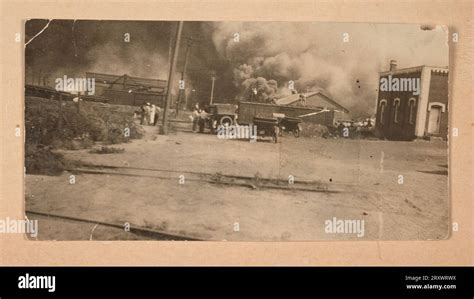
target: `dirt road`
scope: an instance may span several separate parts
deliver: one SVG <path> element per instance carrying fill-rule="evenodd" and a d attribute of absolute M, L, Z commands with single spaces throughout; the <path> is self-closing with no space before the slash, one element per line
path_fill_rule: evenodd
<path fill-rule="evenodd" d="M 107 174 L 75 173 L 75 184 L 70 184 L 70 172 L 57 176 L 26 175 L 26 210 L 36 211 L 120 224 L 129 223 L 133 225 L 205 240 L 258 241 L 350 239 L 374 240 L 442 239 L 448 237 L 449 210 L 446 142 L 437 141 L 394 142 L 390 141 L 282 137 L 280 143 L 224 140 L 212 135 L 180 132 L 166 136 L 158 135 L 155 127 L 147 127 L 146 138 L 117 146 L 126 150 L 121 154 L 91 154 L 88 150 L 62 151 L 66 158 L 91 164 L 124 167 L 116 170 L 99 169 Z M 315 192 L 213 184 L 196 178 L 193 173 L 217 174 L 287 180 L 290 175 L 297 181 L 316 181 L 339 193 Z M 348 234 L 330 234 L 325 231 L 325 220 L 338 219 L 364 220 L 365 228 L 364 235 Z M 38 239 L 89 239 L 89 226 L 84 228 L 88 233 L 79 233 L 69 227 L 41 230 L 42 223 L 40 218 Z M 109 239 L 106 234 L 101 234 L 99 239 Z M 117 175 L 118 171 L 128 175 Z"/>

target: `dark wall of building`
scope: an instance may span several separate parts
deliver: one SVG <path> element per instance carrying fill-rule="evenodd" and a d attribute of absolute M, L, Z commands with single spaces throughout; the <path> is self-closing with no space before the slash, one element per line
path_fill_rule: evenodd
<path fill-rule="evenodd" d="M 108 89 L 108 85 L 101 84 L 96 82 L 95 87 L 95 94 L 93 95 L 98 96 L 103 96 L 104 92 Z"/>
<path fill-rule="evenodd" d="M 95 96 L 101 96 L 105 98 L 108 103 L 114 104 L 135 106 L 142 105 L 144 101 L 158 106 L 163 107 L 165 93 L 161 91 L 161 93 L 149 91 L 136 91 L 134 86 L 127 86 L 119 83 L 115 84 L 105 84 L 100 82 L 96 82 L 95 91 Z M 128 91 L 132 90 L 132 92 Z"/>
<path fill-rule="evenodd" d="M 119 90 L 109 89 L 104 91 L 103 96 L 108 99 L 108 103 L 115 104 L 137 106 L 141 105 L 145 102 L 150 102 L 148 103 L 154 104 L 158 106 L 163 107 L 163 102 L 164 98 L 162 95 L 143 92 L 129 92 L 125 90 Z"/>
<path fill-rule="evenodd" d="M 413 92 L 405 91 L 379 91 L 377 103 L 376 126 L 376 135 L 381 138 L 385 138 L 391 140 L 411 140 L 415 139 L 416 113 L 418 107 L 419 95 L 413 95 Z M 421 71 L 416 72 L 392 75 L 392 78 L 420 78 L 421 82 Z M 411 124 L 409 118 L 410 111 L 409 100 L 411 98 L 415 98 L 415 103 L 413 121 Z M 400 103 L 398 115 L 398 121 L 395 121 L 395 108 L 394 101 L 396 98 L 400 98 Z M 381 108 L 380 103 L 384 98 L 387 102 L 384 112 L 383 119 L 383 124 L 381 121 Z M 388 78 L 388 75 L 380 77 Z"/>
<path fill-rule="evenodd" d="M 248 124 L 252 122 L 254 117 L 268 118 L 272 118 L 274 113 L 280 113 L 280 107 L 282 106 L 268 104 L 248 102 L 240 102 L 238 106 L 238 122 L 241 124 Z"/>
<path fill-rule="evenodd" d="M 439 72 L 432 72 L 431 75 L 430 86 L 429 90 L 428 103 L 439 102 L 445 104 L 446 108 L 445 112 L 441 113 L 439 132 L 440 133 L 435 135 L 445 138 L 448 134 L 448 74 Z M 428 111 L 425 126 L 426 129 L 428 127 L 429 117 L 429 113 Z"/>
<path fill-rule="evenodd" d="M 288 106 L 247 102 L 241 102 L 239 105 L 239 116 L 238 121 L 242 124 L 247 124 L 253 122 L 253 117 L 272 118 L 274 113 L 282 113 L 289 117 L 299 117 L 305 122 L 310 122 L 330 126 L 334 124 L 335 116 L 336 112 L 332 111 L 319 113 L 304 117 L 300 116 L 321 111 L 321 109 L 314 109 L 302 107 Z"/>

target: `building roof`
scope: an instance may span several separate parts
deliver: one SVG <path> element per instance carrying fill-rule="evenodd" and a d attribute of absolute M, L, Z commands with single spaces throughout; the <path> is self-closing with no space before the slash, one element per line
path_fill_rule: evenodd
<path fill-rule="evenodd" d="M 136 77 L 125 75 L 115 75 L 99 73 L 90 72 L 86 72 L 86 78 L 95 78 L 96 83 L 111 84 L 109 85 L 116 84 L 126 84 L 126 86 L 144 87 L 153 88 L 165 89 L 167 86 L 167 80 L 154 79 L 148 78 Z"/>
<path fill-rule="evenodd" d="M 310 92 L 295 94 L 289 95 L 276 100 L 276 105 L 290 105 L 300 100 L 300 96 L 301 94 L 305 96 L 308 101 L 318 95 L 320 100 L 323 100 L 317 104 L 317 108 L 325 108 L 334 107 L 341 110 L 346 113 L 349 113 L 348 109 L 347 109 L 330 98 L 330 96 L 325 93 L 323 89 L 318 89 L 318 90 Z M 308 105 L 308 107 L 313 107 L 316 105 Z"/>
<path fill-rule="evenodd" d="M 402 74 L 406 73 L 419 72 L 424 68 L 429 68 L 432 70 L 431 71 L 444 73 L 448 73 L 449 71 L 448 67 L 447 66 L 443 67 L 439 66 L 434 66 L 420 65 L 422 66 L 418 66 L 406 68 L 402 68 L 391 71 L 390 70 L 386 71 L 379 72 L 379 76 L 394 74 Z"/>

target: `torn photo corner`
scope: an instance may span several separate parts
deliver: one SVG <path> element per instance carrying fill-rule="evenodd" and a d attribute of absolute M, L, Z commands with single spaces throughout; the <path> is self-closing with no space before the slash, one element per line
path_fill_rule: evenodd
<path fill-rule="evenodd" d="M 447 26 L 412 24 L 285 22 L 56 20 L 33 19 L 25 22 L 25 211 L 27 218 L 37 222 L 34 240 L 316 241 L 327 240 L 440 240 L 449 238 L 451 228 L 448 177 L 449 51 Z"/>

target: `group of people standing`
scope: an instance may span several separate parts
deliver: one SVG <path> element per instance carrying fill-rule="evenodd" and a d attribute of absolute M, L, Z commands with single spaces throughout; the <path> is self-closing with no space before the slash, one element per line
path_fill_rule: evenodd
<path fill-rule="evenodd" d="M 145 101 L 141 107 L 141 113 L 140 124 L 143 125 L 151 125 L 155 126 L 158 122 L 159 118 L 159 115 L 161 111 L 160 107 L 157 106 L 146 102 Z"/>
<path fill-rule="evenodd" d="M 205 108 L 201 108 L 199 104 L 200 103 L 196 103 L 192 114 L 192 131 L 194 132 L 196 131 L 196 127 L 199 126 L 199 131 L 202 132 L 205 122 L 206 121 L 208 117 L 208 113 L 207 113 Z"/>

